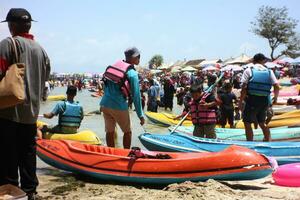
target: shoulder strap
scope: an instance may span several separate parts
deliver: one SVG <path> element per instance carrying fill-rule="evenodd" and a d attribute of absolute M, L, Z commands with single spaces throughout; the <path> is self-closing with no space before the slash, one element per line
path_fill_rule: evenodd
<path fill-rule="evenodd" d="M 19 61 L 19 56 L 17 47 L 17 43 L 15 39 L 13 37 L 9 37 L 12 42 L 12 45 L 13 53 L 15 57 L 14 58 L 16 63 L 20 62 Z"/>

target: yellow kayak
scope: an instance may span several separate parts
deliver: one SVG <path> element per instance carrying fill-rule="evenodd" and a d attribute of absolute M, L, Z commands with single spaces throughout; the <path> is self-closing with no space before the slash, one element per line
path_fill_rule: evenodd
<path fill-rule="evenodd" d="M 60 134 L 56 133 L 52 134 L 50 133 L 46 133 L 43 137 L 44 139 L 61 140 L 69 140 L 78 141 L 83 143 L 97 145 L 101 145 L 101 141 L 96 134 L 92 131 L 88 130 L 84 130 L 74 134 Z"/>
<path fill-rule="evenodd" d="M 285 126 L 292 126 L 300 124 L 300 110 L 293 110 L 295 111 L 286 112 L 286 113 L 274 116 L 268 125 L 268 127 L 272 128 L 276 127 Z M 236 128 L 244 128 L 244 124 L 241 119 L 236 124 Z"/>
<path fill-rule="evenodd" d="M 283 126 L 290 126 L 299 125 L 300 123 L 300 110 L 296 110 L 288 112 L 287 112 L 283 114 L 274 116 L 271 121 L 268 125 L 271 128 Z M 163 126 L 167 126 L 176 125 L 178 124 L 180 120 L 174 120 L 175 115 L 166 113 L 165 113 L 146 112 L 145 114 L 148 118 L 151 121 L 156 124 Z M 244 124 L 242 120 L 240 120 L 235 123 L 235 128 L 244 128 Z M 183 126 L 191 126 L 193 125 L 191 121 L 192 120 L 185 120 L 182 125 Z M 229 128 L 229 125 L 226 125 L 226 128 Z"/>
<path fill-rule="evenodd" d="M 66 96 L 64 95 L 52 95 L 48 96 L 47 100 L 52 101 L 61 101 L 66 99 Z"/>
<path fill-rule="evenodd" d="M 78 141 L 84 143 L 97 145 L 101 145 L 102 142 L 101 141 L 99 137 L 93 131 L 89 130 L 85 130 L 74 134 L 69 134 L 51 133 L 47 133 L 44 135 L 44 139 L 48 139 L 65 140 L 69 140 Z M 42 127 L 43 125 L 47 125 L 47 124 L 41 121 L 37 121 L 37 127 Z"/>
<path fill-rule="evenodd" d="M 172 114 L 164 113 L 149 112 L 145 112 L 145 114 L 150 121 L 154 123 L 163 126 L 167 126 L 176 125 L 180 122 L 180 118 L 179 120 L 176 120 L 172 119 L 176 117 L 176 116 Z M 191 121 L 192 120 L 185 120 L 182 124 L 182 126 L 191 126 L 193 125 Z"/>

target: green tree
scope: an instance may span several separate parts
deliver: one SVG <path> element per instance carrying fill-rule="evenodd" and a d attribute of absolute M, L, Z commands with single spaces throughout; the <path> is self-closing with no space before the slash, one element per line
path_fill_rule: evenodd
<path fill-rule="evenodd" d="M 151 69 L 155 69 L 160 66 L 162 65 L 163 61 L 163 57 L 161 55 L 157 54 L 158 55 L 155 55 L 150 59 L 149 64 L 149 68 Z"/>
<path fill-rule="evenodd" d="M 296 54 L 300 49 L 299 41 L 299 37 L 295 31 L 295 27 L 297 26 L 298 21 L 289 17 L 288 16 L 288 11 L 286 7 L 280 8 L 275 8 L 268 6 L 262 6 L 259 10 L 255 21 L 250 23 L 253 25 L 251 31 L 255 34 L 259 36 L 267 39 L 271 50 L 270 56 L 272 60 L 276 59 L 283 55 L 289 55 Z M 280 45 L 284 49 L 276 56 L 274 56 L 274 52 Z"/>

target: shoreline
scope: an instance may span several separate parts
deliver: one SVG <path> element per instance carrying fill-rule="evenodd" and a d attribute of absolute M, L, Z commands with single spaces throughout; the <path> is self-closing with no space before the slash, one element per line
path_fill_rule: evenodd
<path fill-rule="evenodd" d="M 177 184 L 177 183 L 164 186 L 152 186 L 101 181 L 97 181 L 59 170 L 52 167 L 46 167 L 44 168 L 38 168 L 38 176 L 40 183 L 39 187 L 37 188 L 39 199 L 68 199 L 72 200 L 83 199 L 103 199 L 107 200 L 126 199 L 153 200 L 160 199 L 166 200 L 183 199 L 216 200 L 218 199 L 227 200 L 237 199 L 248 200 L 252 199 L 267 200 L 275 199 L 296 200 L 300 200 L 300 188 L 284 187 L 273 185 L 271 176 L 261 179 L 249 181 L 221 181 L 209 180 L 205 182 L 186 182 Z"/>

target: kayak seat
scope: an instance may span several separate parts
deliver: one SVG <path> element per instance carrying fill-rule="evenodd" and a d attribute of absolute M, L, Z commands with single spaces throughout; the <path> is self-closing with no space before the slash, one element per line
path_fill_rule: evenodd
<path fill-rule="evenodd" d="M 106 154 L 114 155 L 115 153 L 114 148 L 100 146 L 94 145 L 83 144 L 86 151 L 99 153 Z"/>

